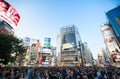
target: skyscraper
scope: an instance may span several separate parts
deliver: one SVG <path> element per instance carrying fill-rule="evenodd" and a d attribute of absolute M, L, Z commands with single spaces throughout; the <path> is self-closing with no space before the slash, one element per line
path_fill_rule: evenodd
<path fill-rule="evenodd" d="M 71 66 L 76 65 L 80 65 L 82 57 L 81 59 L 81 56 L 83 54 L 79 54 L 82 53 L 82 47 L 81 43 L 82 44 L 78 29 L 76 29 L 78 28 L 74 26 L 76 25 L 69 25 L 61 28 L 57 38 L 57 44 L 58 48 L 57 46 L 58 59 L 59 63 L 63 65 Z M 79 42 L 80 44 L 81 46 L 79 46 Z M 80 48 L 80 50 L 77 49 Z"/>

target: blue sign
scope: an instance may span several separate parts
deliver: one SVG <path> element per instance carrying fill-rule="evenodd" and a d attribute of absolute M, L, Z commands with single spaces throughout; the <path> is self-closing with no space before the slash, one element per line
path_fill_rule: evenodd
<path fill-rule="evenodd" d="M 25 40 L 26 43 L 30 43 L 30 38 L 28 37 L 26 37 Z"/>
<path fill-rule="evenodd" d="M 51 38 L 45 38 L 44 41 L 44 45 L 50 46 L 51 44 Z"/>
<path fill-rule="evenodd" d="M 45 38 L 45 41 L 50 42 L 51 42 L 51 38 Z"/>

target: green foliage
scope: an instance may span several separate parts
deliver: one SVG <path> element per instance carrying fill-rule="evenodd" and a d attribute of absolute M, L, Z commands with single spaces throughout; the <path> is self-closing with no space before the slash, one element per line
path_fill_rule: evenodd
<path fill-rule="evenodd" d="M 11 59 L 11 54 L 16 53 L 16 56 L 21 54 L 22 55 L 25 51 L 25 46 L 24 48 L 22 40 L 18 39 L 19 38 L 12 36 L 14 35 L 9 35 L 1 34 L 0 32 L 0 59 L 3 59 L 5 61 L 0 61 L 0 63 L 7 64 L 8 64 L 8 62 L 12 60 L 13 62 L 13 59 Z M 15 57 L 14 59 L 16 59 Z"/>

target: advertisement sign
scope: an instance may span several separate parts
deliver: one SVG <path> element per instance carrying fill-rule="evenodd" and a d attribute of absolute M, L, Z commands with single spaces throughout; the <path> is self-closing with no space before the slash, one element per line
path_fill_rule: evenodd
<path fill-rule="evenodd" d="M 37 39 L 32 39 L 31 38 L 30 43 L 33 44 L 39 43 L 39 40 Z"/>
<path fill-rule="evenodd" d="M 5 21 L 10 25 L 11 25 L 12 28 L 15 29 L 20 19 L 20 17 L 18 13 L 13 6 L 6 2 L 2 0 L 1 2 L 0 0 L 0 18 Z"/>
<path fill-rule="evenodd" d="M 48 62 L 42 62 L 42 65 L 48 65 L 50 63 Z"/>
<path fill-rule="evenodd" d="M 110 52 L 111 55 L 114 50 L 115 52 L 116 47 L 118 50 L 119 48 L 116 42 L 116 41 L 111 41 L 113 42 L 106 42 L 108 48 Z"/>
<path fill-rule="evenodd" d="M 42 60 L 43 54 L 41 53 L 40 52 L 38 60 L 38 64 L 42 64 Z"/>
<path fill-rule="evenodd" d="M 62 47 L 62 49 L 68 49 L 73 47 L 73 45 L 69 43 L 64 43 Z"/>
<path fill-rule="evenodd" d="M 111 30 L 105 30 L 103 33 L 103 34 L 105 38 L 105 39 L 110 37 L 114 37 L 114 36 Z M 104 25 L 104 27 L 105 27 L 105 26 Z"/>
<path fill-rule="evenodd" d="M 44 45 L 50 46 L 51 44 L 51 38 L 45 38 L 44 41 Z"/>
<path fill-rule="evenodd" d="M 51 53 L 51 48 L 46 46 L 47 47 L 42 47 L 42 52 L 45 53 Z"/>
<path fill-rule="evenodd" d="M 115 54 L 111 54 L 111 61 L 116 62 L 120 62 L 120 53 L 113 53 Z"/>
<path fill-rule="evenodd" d="M 109 23 L 110 23 L 113 30 L 116 36 L 118 41 L 120 41 L 120 6 L 116 6 L 118 7 L 112 9 L 107 12 L 106 13 L 107 19 L 108 17 Z"/>
<path fill-rule="evenodd" d="M 28 44 L 30 43 L 30 38 L 28 37 L 25 38 L 25 43 L 29 43 Z"/>

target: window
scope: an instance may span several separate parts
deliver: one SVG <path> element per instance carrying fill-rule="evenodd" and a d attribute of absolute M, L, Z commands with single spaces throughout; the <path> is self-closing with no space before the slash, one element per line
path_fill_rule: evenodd
<path fill-rule="evenodd" d="M 67 43 L 69 43 L 73 45 L 76 45 L 76 40 L 75 33 L 68 33 L 64 35 L 62 40 L 62 44 Z"/>

